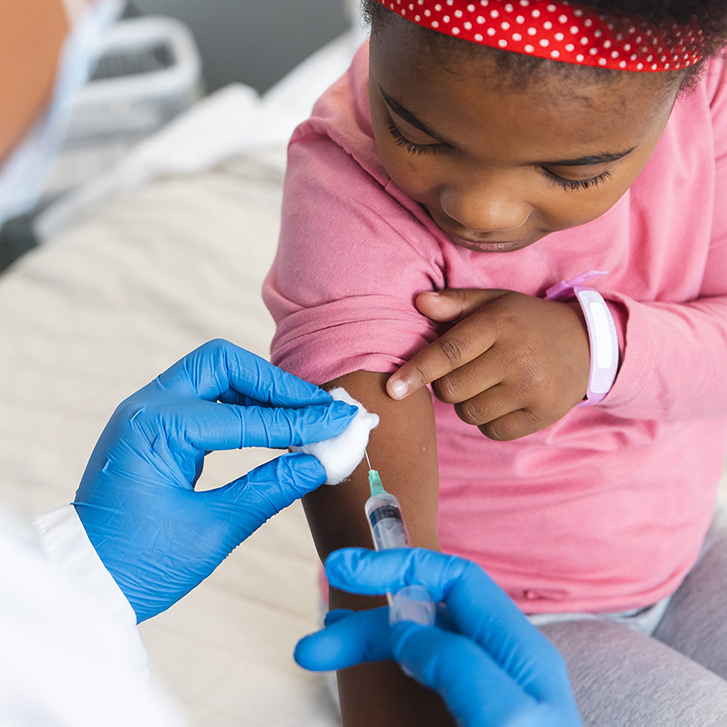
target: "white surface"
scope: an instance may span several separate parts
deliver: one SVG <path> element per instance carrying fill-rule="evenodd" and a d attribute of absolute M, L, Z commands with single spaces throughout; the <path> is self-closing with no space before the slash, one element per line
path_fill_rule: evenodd
<path fill-rule="evenodd" d="M 608 311 L 604 302 L 598 301 L 591 301 L 588 305 L 591 313 L 595 329 L 595 334 L 598 339 L 602 341 L 609 341 L 609 346 L 600 346 L 597 352 L 597 364 L 599 368 L 606 369 L 610 367 L 614 361 L 614 347 L 611 338 L 611 334 L 608 317 Z"/>

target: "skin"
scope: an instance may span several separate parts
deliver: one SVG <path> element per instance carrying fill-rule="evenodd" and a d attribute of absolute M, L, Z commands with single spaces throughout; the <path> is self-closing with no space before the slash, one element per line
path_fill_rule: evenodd
<path fill-rule="evenodd" d="M 681 78 L 619 72 L 599 83 L 592 76 L 537 74 L 530 83 L 515 83 L 500 72 L 487 49 L 449 54 L 432 47 L 420 28 L 397 17 L 374 29 L 370 50 L 370 99 L 373 127 L 381 161 L 396 185 L 424 206 L 454 244 L 486 254 L 512 254 L 532 244 L 548 245 L 547 234 L 595 220 L 617 202 L 644 167 L 666 125 Z M 577 304 L 548 302 L 516 292 L 499 290 L 450 290 L 420 295 L 415 303 L 423 314 L 452 326 L 392 376 L 360 370 L 329 383 L 326 387 L 343 386 L 381 419 L 367 450 L 387 489 L 399 497 L 413 545 L 438 549 L 437 525 L 438 475 L 433 408 L 427 382 L 439 398 L 454 405 L 460 417 L 494 439 L 510 439 L 534 432 L 558 420 L 585 396 L 591 358 L 585 324 Z M 338 672 L 344 726 L 452 725 L 452 718 L 436 697 L 408 679 L 393 664 L 371 664 Z M 360 466 L 344 487 L 322 488 L 305 499 L 305 509 L 321 559 L 342 546 L 373 547 L 362 512 L 368 493 L 365 465 Z M 369 608 L 381 602 L 330 590 L 330 608 Z"/>
<path fill-rule="evenodd" d="M 56 69 L 63 42 L 70 28 L 66 10 L 61 0 L 0 0 L 0 119 L 0 163 L 5 160 L 30 129 L 37 118 L 49 103 L 55 82 Z M 83 0 L 76 0 L 74 7 L 83 5 Z"/>
<path fill-rule="evenodd" d="M 457 245 L 482 252 L 511 252 L 529 246 L 554 231 L 582 225 L 603 215 L 626 191 L 646 164 L 667 122 L 678 90 L 678 82 L 665 94 L 663 79 L 654 74 L 616 73 L 610 83 L 586 83 L 576 75 L 562 79 L 544 69 L 525 88 L 509 83 L 498 70 L 491 50 L 472 45 L 472 51 L 448 59 L 446 66 L 425 40 L 424 30 L 396 16 L 375 33 L 370 50 L 370 105 L 377 148 L 384 167 L 397 186 L 422 205 Z M 423 132 L 389 105 L 381 91 L 401 109 L 405 109 L 440 138 Z M 586 164 L 589 157 L 618 156 L 632 150 L 620 160 Z M 563 189 L 562 182 L 569 186 L 588 185 L 581 189 Z M 412 150 L 401 138 L 419 147 Z M 605 173 L 608 179 L 593 181 Z M 394 123 L 396 136 L 389 129 Z"/>
<path fill-rule="evenodd" d="M 613 73 L 605 80 L 576 73 L 563 77 L 542 66 L 524 86 L 498 70 L 493 51 L 475 46 L 444 59 L 419 27 L 396 16 L 375 31 L 370 50 L 370 104 L 375 138 L 382 163 L 395 184 L 423 206 L 456 245 L 483 253 L 513 253 L 545 239 L 552 232 L 582 225 L 600 217 L 620 199 L 644 167 L 665 128 L 679 88 L 682 74 Z M 528 435 L 554 423 L 585 397 L 590 367 L 590 352 L 585 322 L 576 303 L 554 303 L 509 291 L 448 291 L 438 294 L 424 293 L 416 301 L 419 311 L 436 321 L 457 324 L 393 375 L 386 386 L 390 396 L 399 400 L 431 382 L 439 399 L 454 405 L 460 417 L 492 439 L 509 440 Z"/>
<path fill-rule="evenodd" d="M 385 486 L 399 498 L 413 545 L 439 550 L 436 520 L 438 496 L 438 468 L 432 402 L 427 389 L 420 390 L 404 401 L 393 401 L 385 392 L 386 374 L 358 371 L 330 382 L 324 388 L 345 387 L 352 396 L 380 415 L 381 423 L 371 434 L 368 450 Z M 394 662 L 362 665 L 337 672 L 343 721 L 345 726 L 406 725 L 428 726 L 454 724 L 439 696 L 406 677 Z M 303 503 L 317 549 L 323 562 L 333 550 L 352 545 L 373 548 L 363 507 L 370 494 L 364 461 L 343 486 L 323 487 L 304 498 Z M 383 600 L 329 589 L 329 607 L 358 610 L 377 607 L 387 603 Z M 368 697 L 377 694 L 375 701 Z"/>

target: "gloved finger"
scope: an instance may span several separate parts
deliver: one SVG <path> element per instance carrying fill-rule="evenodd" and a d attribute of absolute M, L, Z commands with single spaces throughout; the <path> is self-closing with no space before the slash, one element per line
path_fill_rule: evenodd
<path fill-rule="evenodd" d="M 469 727 L 503 727 L 507 725 L 555 725 L 546 716 L 540 704 L 525 692 L 475 643 L 464 636 L 445 632 L 436 628 L 419 626 L 410 622 L 397 624 L 392 630 L 392 650 L 395 658 L 414 678 L 440 694 L 459 724 Z"/>
<path fill-rule="evenodd" d="M 455 624 L 447 612 L 446 607 L 442 604 L 437 604 L 436 619 L 436 624 L 438 628 L 449 631 L 459 632 Z M 324 626 L 327 627 L 332 625 L 337 622 L 349 617 L 357 612 L 351 609 L 335 609 L 328 612 L 324 618 Z"/>
<path fill-rule="evenodd" d="M 265 404 L 254 400 L 247 396 L 236 391 L 235 389 L 230 388 L 220 394 L 218 398 L 218 401 L 223 403 L 244 406 L 265 406 Z"/>
<path fill-rule="evenodd" d="M 387 606 L 376 609 L 354 612 L 341 619 L 336 620 L 321 631 L 305 637 L 298 642 L 294 654 L 295 661 L 303 668 L 313 671 L 328 671 L 341 669 L 367 662 L 389 660 L 393 657 L 390 642 L 390 629 Z"/>
<path fill-rule="evenodd" d="M 395 592 L 408 585 L 425 585 L 436 602 L 445 600 L 450 588 L 461 576 L 469 563 L 463 559 L 424 549 L 396 549 L 377 552 L 362 548 L 345 548 L 330 554 L 325 564 L 328 581 L 335 588 L 364 595 L 379 595 L 390 592 Z"/>
<path fill-rule="evenodd" d="M 151 418 L 154 426 L 153 414 L 163 419 L 165 431 L 170 440 L 190 444 L 197 449 L 205 451 L 226 450 L 245 447 L 259 447 L 278 448 L 300 445 L 330 438 L 344 431 L 358 412 L 357 408 L 341 401 L 297 409 L 261 407 L 243 407 L 215 402 L 192 399 L 160 409 L 155 409 Z M 142 419 L 138 424 L 143 427 L 146 420 Z"/>
<path fill-rule="evenodd" d="M 326 479 L 326 473 L 322 464 L 313 456 L 300 453 L 293 453 L 280 456 L 254 469 L 246 475 L 224 487 L 199 493 L 198 497 L 204 497 L 208 502 L 208 507 L 216 507 L 222 517 L 239 519 L 239 543 L 275 514 L 323 484 Z"/>
<path fill-rule="evenodd" d="M 326 627 L 331 625 L 336 622 L 346 618 L 356 612 L 351 609 L 335 609 L 330 611 L 325 615 L 324 620 L 324 626 Z"/>
<path fill-rule="evenodd" d="M 256 400 L 239 392 L 232 388 L 230 388 L 221 393 L 217 399 L 219 402 L 241 406 L 248 406 L 271 407 L 274 405 Z"/>
<path fill-rule="evenodd" d="M 475 563 L 459 557 L 419 548 L 390 550 L 377 552 L 362 548 L 347 548 L 331 553 L 325 564 L 327 578 L 330 585 L 341 590 L 367 595 L 379 595 L 389 592 L 395 592 L 408 585 L 421 585 L 426 586 L 435 602 L 444 601 L 452 617 L 462 632 L 476 639 L 479 632 L 488 629 L 499 629 L 525 635 L 539 632 L 530 624 L 507 594 Z"/>
<path fill-rule="evenodd" d="M 398 590 L 407 585 L 424 585 L 435 601 L 444 601 L 449 615 L 459 631 L 476 642 L 520 684 L 528 684 L 535 698 L 544 699 L 561 692 L 564 665 L 556 649 L 524 616 L 507 594 L 476 564 L 458 557 L 421 549 L 404 549 L 375 552 L 369 550 L 349 548 L 332 553 L 326 562 L 326 572 L 329 584 L 342 590 L 368 595 L 377 595 Z M 538 679 L 533 679 L 533 663 L 538 671 Z"/>
<path fill-rule="evenodd" d="M 258 356 L 221 339 L 217 339 L 203 345 L 182 359 L 157 378 L 157 383 L 164 388 L 173 390 L 178 394 L 191 388 L 198 397 L 211 401 L 217 399 L 221 394 L 231 388 L 252 399 L 278 407 L 290 407 L 295 408 L 312 405 L 323 405 L 331 402 L 331 396 L 322 389 L 281 370 Z"/>

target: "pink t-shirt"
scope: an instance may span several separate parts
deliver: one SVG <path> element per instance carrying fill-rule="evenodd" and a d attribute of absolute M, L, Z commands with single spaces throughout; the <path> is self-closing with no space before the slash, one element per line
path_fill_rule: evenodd
<path fill-rule="evenodd" d="M 551 234 L 525 250 L 499 254 L 477 253 L 454 245 L 423 208 L 396 188 L 381 166 L 373 138 L 368 105 L 368 46 L 363 46 L 347 74 L 319 99 L 311 118 L 299 126 L 290 143 L 279 251 L 264 287 L 264 299 L 278 325 L 272 348 L 272 362 L 317 384 L 356 370 L 391 372 L 436 337 L 434 324 L 414 308 L 417 293 L 448 288 L 505 288 L 540 297 L 549 286 L 592 268 L 611 272 L 593 284 L 612 304 L 622 343 L 623 364 L 613 390 L 599 406 L 574 409 L 555 425 L 514 442 L 494 442 L 459 420 L 451 406 L 434 400 L 440 469 L 439 533 L 443 549 L 479 562 L 526 612 L 616 611 L 648 605 L 673 592 L 695 562 L 712 515 L 727 441 L 727 89 L 721 85 L 722 62 L 715 60 L 697 90 L 679 99 L 653 156 L 628 192 L 603 217 L 583 226 Z"/>

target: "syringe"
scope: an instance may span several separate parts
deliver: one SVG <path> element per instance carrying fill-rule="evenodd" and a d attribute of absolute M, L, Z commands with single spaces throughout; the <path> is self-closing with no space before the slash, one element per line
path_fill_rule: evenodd
<path fill-rule="evenodd" d="M 378 551 L 395 548 L 410 548 L 411 544 L 403 518 L 398 499 L 384 489 L 378 472 L 372 469 L 367 452 L 365 454 L 369 469 L 368 476 L 371 494 L 365 505 L 365 511 L 370 528 L 375 549 Z M 395 594 L 387 593 L 389 605 L 389 620 L 392 625 L 401 621 L 411 621 L 426 626 L 434 625 L 436 615 L 436 606 L 426 588 L 422 586 L 412 585 L 403 588 Z"/>

